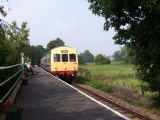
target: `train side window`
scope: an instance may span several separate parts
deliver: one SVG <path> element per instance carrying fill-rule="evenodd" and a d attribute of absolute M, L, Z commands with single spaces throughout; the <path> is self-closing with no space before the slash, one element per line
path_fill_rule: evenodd
<path fill-rule="evenodd" d="M 62 54 L 62 62 L 68 62 L 68 54 Z"/>
<path fill-rule="evenodd" d="M 69 56 L 70 58 L 70 62 L 76 62 L 76 55 L 75 54 L 70 54 Z"/>
<path fill-rule="evenodd" d="M 55 62 L 60 62 L 60 54 L 55 54 L 53 55 L 54 61 Z"/>

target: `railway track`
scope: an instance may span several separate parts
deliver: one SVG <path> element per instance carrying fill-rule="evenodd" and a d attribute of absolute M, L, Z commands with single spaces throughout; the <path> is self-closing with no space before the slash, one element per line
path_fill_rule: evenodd
<path fill-rule="evenodd" d="M 118 103 L 117 103 L 109 98 L 105 97 L 94 92 L 93 91 L 81 86 L 82 85 L 80 85 L 73 83 L 72 85 L 77 88 L 89 95 L 93 97 L 97 100 L 101 101 L 103 103 L 108 105 L 106 106 L 109 106 L 117 111 L 118 111 L 123 114 L 125 115 L 132 120 L 152 120 L 154 119 L 147 117 L 149 116 L 145 116 L 133 110 L 126 107 L 125 106 Z"/>

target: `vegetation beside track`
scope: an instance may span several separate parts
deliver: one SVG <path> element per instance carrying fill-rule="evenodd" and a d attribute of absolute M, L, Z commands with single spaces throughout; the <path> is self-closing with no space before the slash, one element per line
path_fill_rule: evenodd
<path fill-rule="evenodd" d="M 152 93 L 147 91 L 147 84 L 144 83 L 137 79 L 136 80 L 135 74 L 134 65 L 129 64 L 115 63 L 107 65 L 97 65 L 93 63 L 90 64 L 82 65 L 80 65 L 79 73 L 80 71 L 80 76 L 79 81 L 82 81 L 83 84 L 86 84 L 91 86 L 95 88 L 101 89 L 101 87 L 97 87 L 99 83 L 101 85 L 99 86 L 104 86 L 104 88 L 108 89 L 108 87 L 110 92 L 113 85 L 117 86 L 121 86 L 122 87 L 127 88 L 144 96 L 155 96 L 156 93 Z M 104 91 L 106 90 L 101 90 Z M 94 85 L 95 84 L 97 85 Z"/>
<path fill-rule="evenodd" d="M 159 104 L 159 97 L 157 93 L 152 93 L 147 91 L 147 85 L 136 78 L 135 75 L 134 65 L 125 64 L 121 63 L 113 63 L 109 65 L 97 65 L 93 63 L 90 64 L 82 65 L 79 66 L 79 71 L 78 75 L 80 75 L 76 78 L 76 82 L 83 84 L 88 85 L 94 88 L 110 93 L 116 97 L 134 106 L 141 110 L 141 109 L 145 111 L 146 110 L 150 111 L 151 113 L 148 114 L 159 114 L 159 112 L 158 112 L 160 107 Z M 126 88 L 126 93 L 127 91 L 129 95 L 131 92 L 131 96 L 125 96 L 125 94 L 122 94 L 117 91 L 117 94 L 114 90 L 114 86 L 115 87 L 119 88 L 117 90 L 122 87 L 123 88 Z M 132 93 L 131 91 L 133 91 L 133 95 Z M 123 92 L 124 89 L 121 91 Z M 135 98 L 136 96 L 136 100 Z"/>
<path fill-rule="evenodd" d="M 135 78 L 135 74 L 134 67 L 133 65 L 123 64 L 118 64 L 102 65 L 88 64 L 86 65 L 82 65 L 80 66 L 80 70 L 81 76 L 85 77 L 86 78 L 96 80 L 96 81 L 106 85 L 117 85 L 122 86 L 133 89 L 135 91 L 141 92 L 141 82 Z"/>
<path fill-rule="evenodd" d="M 110 86 L 106 85 L 95 80 L 92 80 L 79 76 L 75 79 L 75 82 L 81 84 L 85 84 L 97 89 L 98 89 L 105 92 L 112 92 L 112 90 Z"/>

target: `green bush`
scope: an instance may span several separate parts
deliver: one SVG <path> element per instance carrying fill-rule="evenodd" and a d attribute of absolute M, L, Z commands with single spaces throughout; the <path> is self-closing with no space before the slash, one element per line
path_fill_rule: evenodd
<path fill-rule="evenodd" d="M 107 64 L 111 64 L 111 60 L 107 57 L 101 54 L 98 54 L 95 58 L 95 63 L 98 65 Z"/>

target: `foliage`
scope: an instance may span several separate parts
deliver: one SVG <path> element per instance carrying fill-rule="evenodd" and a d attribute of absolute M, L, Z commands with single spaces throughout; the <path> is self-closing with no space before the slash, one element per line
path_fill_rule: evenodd
<path fill-rule="evenodd" d="M 47 49 L 48 51 L 56 47 L 61 46 L 65 46 L 65 43 L 63 42 L 64 41 L 59 38 L 56 39 L 51 41 L 47 44 Z"/>
<path fill-rule="evenodd" d="M 6 42 L 6 38 L 7 30 L 8 26 L 4 23 L 3 22 L 0 18 L 0 66 L 7 64 L 6 63 L 6 58 L 9 51 L 8 44 L 8 42 Z M 0 5 L 0 13 L 4 18 L 7 14 L 4 10 L 4 6 L 2 5 Z"/>
<path fill-rule="evenodd" d="M 121 61 L 122 59 L 120 53 L 120 51 L 115 51 L 113 55 L 114 62 L 115 61 Z"/>
<path fill-rule="evenodd" d="M 27 23 L 25 22 L 22 23 L 20 28 L 18 28 L 16 21 L 13 21 L 11 25 L 10 26 L 9 32 L 8 34 L 8 38 L 7 38 L 9 42 L 9 45 L 11 54 L 8 55 L 7 62 L 9 64 L 15 64 L 20 63 L 21 57 L 21 52 L 25 52 L 25 48 L 29 45 L 29 29 L 27 27 Z"/>
<path fill-rule="evenodd" d="M 97 54 L 99 55 L 96 55 L 95 59 L 95 63 L 98 65 L 106 64 L 110 64 L 111 62 L 111 60 L 107 57 L 101 54 Z"/>
<path fill-rule="evenodd" d="M 127 52 L 129 52 L 127 48 L 128 47 L 122 47 L 120 53 L 122 59 L 120 60 L 127 62 L 125 63 L 129 63 L 129 53 Z"/>
<path fill-rule="evenodd" d="M 9 44 L 7 40 L 6 39 L 6 34 L 5 36 L 6 31 L 4 31 L 4 29 L 1 23 L 0 28 L 1 28 L 0 31 L 0 66 L 3 65 L 7 64 L 6 63 L 7 56 L 10 50 L 9 49 L 8 43 Z"/>
<path fill-rule="evenodd" d="M 132 63 L 132 59 L 133 59 L 131 55 L 132 55 L 132 53 L 131 49 L 130 49 L 126 47 L 122 47 L 120 53 L 122 60 L 123 61 L 126 63 Z"/>
<path fill-rule="evenodd" d="M 93 62 L 94 60 L 94 56 L 89 50 L 85 50 L 83 54 L 82 55 L 83 58 L 86 63 Z"/>
<path fill-rule="evenodd" d="M 159 38 L 160 30 L 160 1 L 158 0 L 87 0 L 91 3 L 90 8 L 94 14 L 96 14 L 105 18 L 104 30 L 108 30 L 110 27 L 114 28 L 117 33 L 114 37 L 115 41 L 115 43 L 119 44 L 123 44 L 132 50 L 133 57 L 134 59 L 134 63 L 136 66 L 137 73 L 137 77 L 141 80 L 147 82 L 151 91 L 160 93 L 160 69 L 159 71 L 160 66 L 159 62 L 160 56 L 160 42 Z"/>
<path fill-rule="evenodd" d="M 114 61 L 123 61 L 123 62 L 128 64 L 129 63 L 133 63 L 132 52 L 129 48 L 126 47 L 122 47 L 119 51 L 114 52 L 113 57 Z"/>
<path fill-rule="evenodd" d="M 29 29 L 27 27 L 27 23 L 25 22 L 22 23 L 20 28 L 18 28 L 17 24 L 14 20 L 11 25 L 4 24 L 3 27 L 1 23 L 0 39 L 0 66 L 9 65 L 20 63 L 20 60 L 21 52 L 24 52 L 26 47 L 29 45 L 29 38 L 28 40 L 29 34 Z"/>
<path fill-rule="evenodd" d="M 84 53 L 80 53 L 78 56 L 79 60 L 79 64 L 84 64 L 89 63 L 94 61 L 94 56 L 89 50 L 85 50 Z"/>
<path fill-rule="evenodd" d="M 43 48 L 43 46 L 41 45 L 33 46 L 35 45 L 29 46 L 27 47 L 25 51 L 25 55 L 26 55 L 28 60 L 32 62 L 33 65 L 39 65 L 40 64 L 40 60 L 46 52 L 53 48 L 60 46 L 64 46 L 64 44 L 63 40 L 62 40 L 59 38 L 55 39 L 57 40 L 53 40 L 49 42 L 48 41 L 47 48 Z"/>
<path fill-rule="evenodd" d="M 5 10 L 4 11 L 4 6 L 2 5 L 0 5 L 0 12 L 2 16 L 3 14 L 4 18 L 7 14 Z M 1 2 L 2 2 L 2 1 L 1 0 Z"/>
<path fill-rule="evenodd" d="M 39 65 L 40 64 L 40 60 L 43 55 L 45 54 L 46 50 L 46 49 L 42 47 L 44 46 L 39 45 L 35 46 L 31 45 L 33 46 L 28 46 L 26 49 L 25 54 L 27 57 L 28 58 L 29 58 L 33 65 Z"/>
<path fill-rule="evenodd" d="M 78 56 L 78 61 L 80 65 L 85 65 L 87 63 L 84 61 L 83 54 L 84 53 L 80 53 Z"/>

